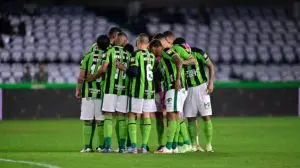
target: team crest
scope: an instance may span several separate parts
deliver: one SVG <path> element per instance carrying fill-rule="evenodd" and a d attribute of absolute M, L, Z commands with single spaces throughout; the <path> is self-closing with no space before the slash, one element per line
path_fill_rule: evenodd
<path fill-rule="evenodd" d="M 204 103 L 204 107 L 205 109 L 209 109 L 210 107 L 210 102 L 206 102 L 208 103 Z"/>
<path fill-rule="evenodd" d="M 170 104 L 172 102 L 172 98 L 168 98 L 167 100 L 167 104 Z"/>
<path fill-rule="evenodd" d="M 207 53 L 204 53 L 203 57 L 206 59 L 207 57 L 208 59 L 208 57 Z"/>

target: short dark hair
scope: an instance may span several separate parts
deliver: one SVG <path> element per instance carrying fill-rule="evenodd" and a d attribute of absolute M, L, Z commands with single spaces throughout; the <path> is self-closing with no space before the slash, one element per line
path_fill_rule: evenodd
<path fill-rule="evenodd" d="M 166 37 L 165 36 L 165 35 L 161 33 L 158 33 L 153 36 L 154 41 L 155 39 L 160 40 Z"/>
<path fill-rule="evenodd" d="M 187 42 L 186 41 L 184 38 L 180 37 L 178 38 L 176 38 L 173 43 L 174 44 L 179 44 L 181 45 Z"/>
<path fill-rule="evenodd" d="M 174 36 L 174 33 L 170 31 L 167 31 L 163 32 L 163 35 L 166 37 L 170 36 Z"/>
<path fill-rule="evenodd" d="M 157 47 L 155 48 L 159 47 L 163 47 L 162 46 L 161 42 L 157 39 L 153 39 L 155 40 L 151 41 L 149 48 L 151 49 L 153 47 Z"/>
<path fill-rule="evenodd" d="M 122 32 L 121 28 L 117 27 L 112 27 L 109 31 L 108 35 L 111 36 L 112 36 L 116 33 Z"/>
<path fill-rule="evenodd" d="M 125 45 L 124 50 L 129 52 L 132 53 L 134 52 L 134 48 L 133 45 L 132 45 L 128 43 L 128 44 Z"/>
<path fill-rule="evenodd" d="M 119 32 L 117 36 L 119 37 L 123 36 L 127 38 L 127 34 L 126 33 L 121 31 L 122 32 Z"/>
<path fill-rule="evenodd" d="M 110 42 L 109 37 L 108 39 L 107 35 L 100 35 L 99 37 L 98 35 L 97 41 L 97 45 L 99 49 L 104 50 L 109 46 Z"/>

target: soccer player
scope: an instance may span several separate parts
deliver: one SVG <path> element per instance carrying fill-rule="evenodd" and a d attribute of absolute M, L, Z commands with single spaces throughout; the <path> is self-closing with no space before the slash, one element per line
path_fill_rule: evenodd
<path fill-rule="evenodd" d="M 81 152 L 92 152 L 91 140 L 92 132 L 92 123 L 95 118 L 97 126 L 98 134 L 98 140 L 99 146 L 96 150 L 100 152 L 103 147 L 104 136 L 103 133 L 103 122 L 104 118 L 102 114 L 101 107 L 101 78 L 97 79 L 96 81 L 90 82 L 84 80 L 87 74 L 92 74 L 96 72 L 100 67 L 102 63 L 106 50 L 109 45 L 109 38 L 105 35 L 100 35 L 97 40 L 97 47 L 98 49 L 92 52 L 87 53 L 84 57 L 81 62 L 80 71 L 77 84 L 76 91 L 76 98 L 82 98 L 81 110 L 81 114 L 80 119 L 84 121 L 83 129 L 84 145 L 84 149 L 81 150 Z"/>
<path fill-rule="evenodd" d="M 131 58 L 130 65 L 130 69 L 136 69 L 136 74 L 130 80 L 130 84 L 129 93 L 130 97 L 128 106 L 129 118 L 128 126 L 129 132 L 132 148 L 127 152 L 132 153 L 137 153 L 137 137 L 136 114 L 143 114 L 141 119 L 142 123 L 141 129 L 142 135 L 142 140 L 141 153 L 148 153 L 147 146 L 151 131 L 151 117 L 150 113 L 156 112 L 157 110 L 155 102 L 155 92 L 153 76 L 153 70 L 156 60 L 154 55 L 148 51 L 149 41 L 149 37 L 145 34 L 141 34 L 137 37 L 136 44 L 138 49 L 135 53 Z"/>
<path fill-rule="evenodd" d="M 156 53 L 158 54 L 155 54 L 157 61 L 156 59 L 156 64 L 154 70 L 153 69 L 155 88 L 156 93 L 155 100 L 157 108 L 157 112 L 155 113 L 156 123 L 157 138 L 158 144 L 159 145 L 156 151 L 157 152 L 161 152 L 165 145 L 163 141 L 164 139 L 164 134 L 165 132 L 164 127 L 165 129 L 164 119 L 165 105 L 164 103 L 165 93 L 163 85 L 163 77 L 160 70 L 159 65 L 161 58 L 162 58 L 160 53 Z M 158 40 L 165 37 L 162 33 L 157 33 L 159 34 L 154 35 L 153 39 L 160 43 Z"/>
<path fill-rule="evenodd" d="M 204 123 L 204 133 L 207 141 L 206 148 L 206 152 L 213 152 L 212 143 L 211 145 L 212 139 L 213 129 L 211 119 L 212 112 L 210 98 L 209 94 L 212 93 L 214 86 L 214 81 L 215 73 L 214 66 L 207 54 L 203 50 L 194 47 L 190 49 L 193 56 L 198 62 L 194 65 L 190 65 L 185 68 L 186 72 L 188 89 L 188 93 L 187 100 L 184 106 L 184 113 L 188 120 L 188 127 L 192 142 L 194 151 L 197 148 L 196 143 L 197 129 L 196 125 L 197 115 L 199 111 Z M 187 46 L 185 40 L 182 38 L 175 41 L 175 43 Z M 208 68 L 209 76 L 209 80 L 207 77 L 205 71 L 206 66 Z"/>
<path fill-rule="evenodd" d="M 158 40 L 151 41 L 150 47 L 151 51 L 156 55 L 162 55 L 162 59 L 160 63 L 161 69 L 163 73 L 164 78 L 164 82 L 166 90 L 166 95 L 165 100 L 167 115 L 168 124 L 167 133 L 167 142 L 166 146 L 158 153 L 173 153 L 173 144 L 175 137 L 176 131 L 178 127 L 177 120 L 177 113 L 183 111 L 183 105 L 186 97 L 185 84 L 185 75 L 183 70 L 182 72 L 182 64 L 190 64 L 195 62 L 193 58 L 187 53 L 183 53 L 181 50 L 180 53 L 176 53 L 171 49 L 172 45 L 166 41 L 165 37 L 163 37 Z M 181 60 L 184 59 L 185 61 Z"/>
<path fill-rule="evenodd" d="M 108 35 L 110 42 L 109 48 L 113 46 L 117 37 L 118 33 L 122 32 L 120 28 L 118 27 L 112 27 L 109 31 Z M 97 50 L 97 45 L 98 44 L 94 43 L 89 50 L 89 52 Z"/>
<path fill-rule="evenodd" d="M 108 49 L 112 47 L 113 46 L 118 33 L 122 31 L 121 30 L 119 27 L 112 27 L 109 31 L 108 33 L 110 44 L 108 47 Z M 92 127 L 92 132 L 90 140 L 90 145 L 92 148 L 92 144 L 95 131 L 96 126 L 96 122 L 97 121 L 93 120 Z M 98 48 L 97 43 L 94 43 L 91 47 L 88 52 L 92 52 L 98 50 Z M 117 136 L 117 137 L 119 141 L 119 136 Z M 116 124 L 118 124 L 117 122 Z M 116 128 L 118 128 L 117 126 Z"/>
<path fill-rule="evenodd" d="M 125 51 L 123 47 L 128 43 L 127 35 L 121 31 L 117 36 L 114 46 L 107 51 L 106 57 L 104 61 L 101 69 L 94 75 L 88 76 L 88 80 L 91 81 L 95 80 L 98 77 L 104 75 L 103 88 L 104 93 L 102 105 L 102 109 L 104 116 L 104 130 L 105 144 L 105 148 L 104 152 L 113 152 L 111 148 L 112 127 L 112 123 L 113 113 L 117 112 L 117 122 L 119 123 L 119 127 L 118 132 L 120 140 L 119 141 L 119 152 L 123 153 L 125 149 L 126 131 L 126 123 L 127 103 L 127 91 L 128 79 L 126 76 L 126 68 L 129 64 L 130 54 L 129 52 Z"/>
<path fill-rule="evenodd" d="M 165 37 L 167 42 L 171 44 L 173 44 L 173 43 L 175 39 L 175 34 L 174 36 L 173 32 L 169 31 L 165 31 L 163 34 Z"/>

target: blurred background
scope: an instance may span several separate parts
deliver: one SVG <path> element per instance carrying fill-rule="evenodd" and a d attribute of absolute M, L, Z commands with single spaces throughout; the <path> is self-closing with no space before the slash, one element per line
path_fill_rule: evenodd
<path fill-rule="evenodd" d="M 300 75 L 300 14 L 299 1 L 289 0 L 276 1 L 266 0 L 251 0 L 242 2 L 235 0 L 204 0 L 200 1 L 192 0 L 103 0 L 99 1 L 87 0 L 1 0 L 0 75 L 0 83 L 12 83 L 34 81 L 42 81 L 52 83 L 75 83 L 78 70 L 78 64 L 84 54 L 95 41 L 98 35 L 107 33 L 110 27 L 119 26 L 129 35 L 129 39 L 133 42 L 137 34 L 144 32 L 151 34 L 171 30 L 178 36 L 185 37 L 191 46 L 199 47 L 207 51 L 217 67 L 216 81 L 300 81 Z M 39 71 L 47 73 L 42 80 L 37 78 Z"/>
<path fill-rule="evenodd" d="M 37 116 L 46 109 L 45 105 L 35 106 L 26 110 L 28 103 L 25 96 L 21 98 L 18 94 L 25 91 L 28 95 L 35 94 L 40 101 L 55 101 L 56 96 L 65 96 L 70 106 L 56 110 L 58 114 L 53 116 L 62 116 L 61 112 L 79 110 L 79 106 L 73 105 L 75 100 L 73 94 L 78 73 L 80 60 L 100 34 L 107 34 L 109 29 L 114 26 L 119 26 L 128 34 L 130 41 L 134 42 L 136 36 L 143 32 L 150 35 L 168 30 L 173 31 L 177 37 L 185 37 L 190 45 L 206 50 L 216 66 L 216 87 L 220 88 L 214 93 L 213 98 L 217 105 L 216 110 L 221 115 L 244 115 L 249 112 L 254 115 L 267 115 L 280 114 L 284 111 L 286 115 L 295 115 L 299 114 L 298 90 L 300 78 L 300 1 L 294 0 L 247 0 L 243 1 L 233 0 L 118 0 L 103 0 L 99 1 L 89 0 L 1 0 L 0 33 L 0 85 L 3 89 L 3 109 L 10 112 L 15 111 L 21 114 L 31 111 Z M 26 90 L 4 90 L 8 88 L 38 89 L 47 88 L 38 92 Z M 48 83 L 45 85 L 22 85 L 13 83 Z M 235 84 L 244 81 L 257 82 L 253 84 Z M 24 108 L 20 108 L 13 103 L 19 100 Z M 44 100 L 40 96 L 42 92 L 47 92 Z M 259 91 L 252 88 L 267 88 Z M 268 84 L 258 82 L 273 82 Z M 246 90 L 237 88 L 251 88 Z M 283 88 L 274 90 L 269 88 Z M 47 100 L 52 96 L 53 100 Z M 230 95 L 223 100 L 226 95 Z M 68 109 L 71 105 L 72 110 Z"/>

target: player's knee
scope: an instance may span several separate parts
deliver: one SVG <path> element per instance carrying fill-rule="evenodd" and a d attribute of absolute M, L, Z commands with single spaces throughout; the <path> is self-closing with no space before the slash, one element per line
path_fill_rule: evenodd
<path fill-rule="evenodd" d="M 211 117 L 210 116 L 204 116 L 201 118 L 205 121 L 207 121 L 211 120 Z"/>
<path fill-rule="evenodd" d="M 196 121 L 197 118 L 195 117 L 189 117 L 188 120 L 188 122 L 191 122 Z"/>
<path fill-rule="evenodd" d="M 93 124 L 93 120 L 84 120 L 84 125 L 92 125 Z"/>
<path fill-rule="evenodd" d="M 143 113 L 143 118 L 150 118 L 151 114 L 149 113 Z"/>
<path fill-rule="evenodd" d="M 175 120 L 176 118 L 176 113 L 171 112 L 167 114 L 167 116 L 168 120 Z"/>
<path fill-rule="evenodd" d="M 128 118 L 131 119 L 135 119 L 136 118 L 136 114 L 131 112 L 129 113 L 128 114 Z"/>

